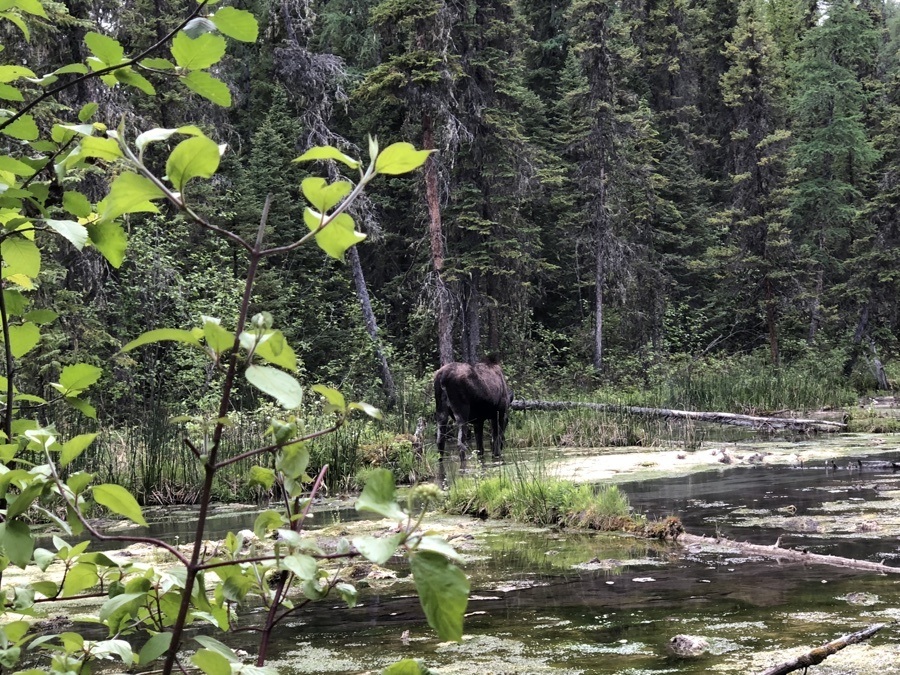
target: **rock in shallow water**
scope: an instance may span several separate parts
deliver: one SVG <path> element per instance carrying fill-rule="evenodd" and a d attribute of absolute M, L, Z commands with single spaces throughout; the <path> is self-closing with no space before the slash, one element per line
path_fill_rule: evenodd
<path fill-rule="evenodd" d="M 701 636 L 685 635 L 676 635 L 667 643 L 667 649 L 672 655 L 683 658 L 689 658 L 701 656 L 709 650 L 710 645 L 706 638 Z"/>

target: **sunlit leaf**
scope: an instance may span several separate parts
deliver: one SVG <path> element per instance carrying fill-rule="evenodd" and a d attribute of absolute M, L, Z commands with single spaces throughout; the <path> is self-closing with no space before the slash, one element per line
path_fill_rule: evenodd
<path fill-rule="evenodd" d="M 15 274 L 21 274 L 31 278 L 37 277 L 40 272 L 41 260 L 40 251 L 33 241 L 20 236 L 7 236 L 0 244 L 0 254 L 7 268 L 3 271 L 5 278 Z"/>
<path fill-rule="evenodd" d="M 68 220 L 56 220 L 48 219 L 43 221 L 52 229 L 70 242 L 77 250 L 81 250 L 88 241 L 88 232 L 86 227 L 74 221 Z"/>
<path fill-rule="evenodd" d="M 375 173 L 393 175 L 406 173 L 420 167 L 434 150 L 418 150 L 410 143 L 401 142 L 392 144 L 380 152 L 376 160 L 375 167 Z"/>
<path fill-rule="evenodd" d="M 114 161 L 123 157 L 122 152 L 117 142 L 110 138 L 103 138 L 92 136 L 86 136 L 81 140 L 80 149 L 80 155 L 83 157 L 91 157 L 101 159 L 105 161 Z"/>
<path fill-rule="evenodd" d="M 258 24 L 256 19 L 250 12 L 229 7 L 224 7 L 209 17 L 220 32 L 236 40 L 247 42 L 256 42 L 258 35 Z"/>
<path fill-rule="evenodd" d="M 318 570 L 318 565 L 313 557 L 301 554 L 296 554 L 287 556 L 280 561 L 280 566 L 296 575 L 300 580 L 308 580 L 316 578 Z"/>
<path fill-rule="evenodd" d="M 103 484 L 92 487 L 92 494 L 95 501 L 112 511 L 129 519 L 141 525 L 147 525 L 137 500 L 124 487 L 113 484 Z"/>
<path fill-rule="evenodd" d="M 229 660 L 220 654 L 208 649 L 201 649 L 190 657 L 190 661 L 199 669 L 207 675 L 231 675 L 231 666 Z"/>
<path fill-rule="evenodd" d="M 354 409 L 359 410 L 370 417 L 380 420 L 383 419 L 383 414 L 380 409 L 365 402 L 352 402 L 347 407 L 352 410 Z"/>
<path fill-rule="evenodd" d="M 343 180 L 337 181 L 329 185 L 325 179 L 320 177 L 307 177 L 301 183 L 302 192 L 311 205 L 321 212 L 326 212 L 339 203 L 352 191 L 353 187 L 351 183 Z"/>
<path fill-rule="evenodd" d="M 156 212 L 156 207 L 150 203 L 150 200 L 161 198 L 165 196 L 163 191 L 150 180 L 140 175 L 128 172 L 120 175 L 113 181 L 108 195 L 103 201 L 104 208 L 101 214 L 102 220 L 112 220 L 123 214 L 151 209 Z"/>
<path fill-rule="evenodd" d="M 197 70 L 191 72 L 182 78 L 182 82 L 193 92 L 222 107 L 230 107 L 232 103 L 232 99 L 230 91 L 227 85 L 222 81 L 201 70 Z"/>
<path fill-rule="evenodd" d="M 378 565 L 384 565 L 394 554 L 406 538 L 405 532 L 387 537 L 382 537 L 378 538 L 369 536 L 363 536 L 352 539 L 352 543 L 361 554 L 368 560 Z"/>
<path fill-rule="evenodd" d="M 27 524 L 19 520 L 8 520 L 0 525 L 0 548 L 9 560 L 14 564 L 24 569 L 31 559 L 34 546 L 34 539 Z"/>
<path fill-rule="evenodd" d="M 123 264 L 127 245 L 127 237 L 124 230 L 120 224 L 115 222 L 95 222 L 87 225 L 88 232 L 91 243 L 107 260 L 113 267 L 118 268 Z"/>
<path fill-rule="evenodd" d="M 105 35 L 94 32 L 89 32 L 84 35 L 84 40 L 92 54 L 102 61 L 105 65 L 116 65 L 125 60 L 124 49 L 118 41 Z"/>
<path fill-rule="evenodd" d="M 35 324 L 28 322 L 20 325 L 12 325 L 8 327 L 9 335 L 9 343 L 12 354 L 15 358 L 20 358 L 33 349 L 40 342 L 40 330 Z"/>
<path fill-rule="evenodd" d="M 63 208 L 74 216 L 82 218 L 88 217 L 92 212 L 91 204 L 87 197 L 81 193 L 76 191 L 66 191 L 63 195 Z"/>
<path fill-rule="evenodd" d="M 154 96 L 156 91 L 152 83 L 139 73 L 130 68 L 119 68 L 114 73 L 116 80 L 130 86 L 133 86 L 149 96 Z"/>
<path fill-rule="evenodd" d="M 197 136 L 183 141 L 177 145 L 168 158 L 166 165 L 168 179 L 179 192 L 183 191 L 185 184 L 194 177 L 209 178 L 217 171 L 220 160 L 219 146 L 212 140 L 204 136 Z"/>
<path fill-rule="evenodd" d="M 39 134 L 39 130 L 32 116 L 26 114 L 4 127 L 0 132 L 8 136 L 21 140 L 29 141 L 38 139 Z M 0 123 L 2 123 L 3 119 L 0 119 Z"/>
<path fill-rule="evenodd" d="M 179 32 L 172 40 L 171 53 L 177 65 L 182 68 L 192 70 L 208 68 L 221 60 L 225 53 L 227 43 L 223 37 L 209 33 L 203 34 L 193 39 L 183 32 Z"/>
<path fill-rule="evenodd" d="M 126 344 L 122 349 L 123 353 L 144 345 L 164 341 L 175 341 L 191 345 L 197 347 L 202 347 L 199 339 L 190 331 L 179 329 L 168 329 L 164 328 L 149 331 L 143 334 L 134 340 Z"/>
<path fill-rule="evenodd" d="M 75 436 L 63 444 L 63 449 L 59 461 L 60 465 L 65 467 L 84 452 L 98 435 L 97 433 L 88 433 Z"/>
<path fill-rule="evenodd" d="M 163 632 L 155 635 L 148 640 L 139 652 L 138 660 L 140 665 L 145 665 L 153 661 L 166 653 L 171 643 L 172 634 L 169 632 Z"/>
<path fill-rule="evenodd" d="M 317 146 L 308 150 L 299 157 L 292 161 L 296 162 L 329 159 L 335 160 L 341 162 L 352 169 L 358 169 L 361 163 L 332 146 Z"/>
<path fill-rule="evenodd" d="M 2 155 L 0 158 L 0 171 L 4 171 L 12 173 L 18 176 L 30 177 L 35 173 L 35 168 L 21 161 L 7 155 Z"/>
<path fill-rule="evenodd" d="M 322 250 L 335 259 L 342 260 L 347 249 L 365 239 L 366 235 L 355 231 L 354 222 L 348 214 L 344 213 L 339 214 L 329 223 L 320 230 L 318 230 L 322 221 L 322 215 L 308 207 L 304 212 L 304 221 L 310 230 L 316 232 L 315 237 L 316 242 Z"/>
<path fill-rule="evenodd" d="M 408 516 L 396 502 L 395 483 L 393 475 L 389 469 L 375 469 L 368 475 L 363 491 L 357 501 L 355 507 L 357 511 L 370 511 L 394 520 L 405 520 Z"/>
<path fill-rule="evenodd" d="M 147 145 L 151 143 L 166 140 L 175 134 L 182 134 L 194 136 L 202 135 L 202 131 L 197 127 L 193 125 L 187 125 L 177 128 L 157 128 L 146 131 L 140 134 L 135 140 L 135 145 L 139 151 L 143 151 Z"/>
<path fill-rule="evenodd" d="M 277 400 L 285 409 L 293 409 L 299 407 L 302 402 L 302 388 L 298 381 L 290 375 L 278 369 L 254 364 L 249 366 L 246 371 L 247 380 L 254 386 Z"/>

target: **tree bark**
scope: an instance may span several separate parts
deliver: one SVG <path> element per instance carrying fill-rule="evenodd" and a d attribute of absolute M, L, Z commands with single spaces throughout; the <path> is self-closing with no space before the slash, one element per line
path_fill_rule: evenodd
<path fill-rule="evenodd" d="M 441 366 L 454 361 L 452 342 L 452 325 L 448 290 L 443 279 L 444 250 L 438 181 L 437 161 L 433 153 L 427 160 L 424 166 L 426 199 L 429 215 L 429 228 L 432 262 L 435 275 L 436 305 L 438 336 L 438 349 Z M 429 113 L 424 113 L 422 118 L 423 134 L 423 149 L 435 150 L 432 121 Z"/>
<path fill-rule="evenodd" d="M 473 273 L 469 281 L 465 286 L 463 315 L 464 323 L 462 332 L 463 350 L 463 360 L 472 364 L 478 363 L 481 338 L 480 303 L 480 297 L 478 289 L 479 279 L 477 273 Z"/>
<path fill-rule="evenodd" d="M 603 371 L 603 335 L 604 287 L 606 272 L 604 253 L 605 239 L 608 235 L 609 221 L 607 207 L 606 184 L 606 173 L 605 168 L 601 166 L 599 180 L 598 209 L 595 236 L 595 309 L 594 344 L 594 355 L 593 364 L 595 369 L 598 373 Z"/>
<path fill-rule="evenodd" d="M 768 330 L 771 357 L 774 367 L 780 367 L 780 359 L 775 308 L 775 299 L 771 281 L 768 277 L 765 279 L 766 313 L 766 318 Z"/>
<path fill-rule="evenodd" d="M 804 432 L 816 431 L 831 432 L 843 431 L 846 427 L 844 423 L 821 420 L 792 418 L 762 417 L 720 412 L 704 412 L 627 406 L 586 402 L 570 401 L 514 400 L 510 407 L 515 410 L 562 410 L 576 408 L 586 408 L 600 412 L 621 413 L 651 417 L 673 418 L 712 422 L 729 425 L 750 427 L 767 431 L 779 429 L 787 429 Z"/>
<path fill-rule="evenodd" d="M 769 668 L 757 675 L 784 675 L 802 669 L 806 669 L 810 666 L 820 664 L 828 657 L 848 646 L 864 641 L 885 627 L 888 624 L 876 624 L 829 642 L 806 653 L 792 660 Z"/>
<path fill-rule="evenodd" d="M 372 307 L 358 252 L 356 247 L 349 247 L 348 252 L 353 279 L 363 315 L 366 330 L 372 340 L 376 355 L 379 361 L 382 375 L 382 387 L 386 396 L 388 409 L 392 408 L 396 401 L 396 388 L 392 374 L 379 337 L 376 319 Z"/>

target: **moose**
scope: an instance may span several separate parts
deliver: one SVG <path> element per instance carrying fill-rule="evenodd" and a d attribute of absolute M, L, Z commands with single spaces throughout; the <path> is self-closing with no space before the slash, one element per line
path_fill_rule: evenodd
<path fill-rule="evenodd" d="M 482 362 L 474 364 L 455 362 L 444 365 L 434 374 L 434 386 L 437 427 L 437 444 L 441 460 L 443 460 L 449 420 L 451 414 L 458 426 L 458 447 L 461 466 L 466 466 L 466 433 L 468 424 L 473 423 L 479 457 L 484 462 L 483 430 L 485 421 L 489 420 L 491 424 L 491 444 L 493 461 L 500 461 L 509 411 L 513 398 L 513 392 L 507 383 L 497 358 L 491 355 Z"/>

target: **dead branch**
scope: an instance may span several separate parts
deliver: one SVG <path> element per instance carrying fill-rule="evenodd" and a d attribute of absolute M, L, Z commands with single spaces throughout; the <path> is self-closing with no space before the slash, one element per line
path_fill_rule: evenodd
<path fill-rule="evenodd" d="M 783 675 L 821 663 L 828 657 L 848 646 L 864 641 L 886 626 L 888 624 L 876 624 L 829 642 L 806 653 L 790 661 L 771 667 L 757 675 Z"/>
<path fill-rule="evenodd" d="M 810 419 L 753 416 L 721 412 L 703 412 L 672 409 L 663 409 L 572 401 L 514 400 L 511 405 L 512 410 L 541 410 L 545 411 L 584 408 L 600 412 L 621 413 L 651 417 L 686 419 L 747 427 L 770 431 L 780 429 L 787 429 L 804 432 L 816 431 L 829 432 L 837 432 L 846 429 L 846 424 L 838 422 Z"/>
<path fill-rule="evenodd" d="M 777 541 L 773 546 L 760 545 L 742 542 L 720 537 L 716 538 L 686 534 L 679 535 L 676 541 L 683 546 L 699 545 L 704 546 L 714 545 L 732 548 L 739 553 L 808 564 L 819 564 L 886 574 L 900 574 L 900 567 L 894 567 L 881 563 L 829 555 L 811 553 L 804 549 L 794 549 L 782 548 Z"/>

